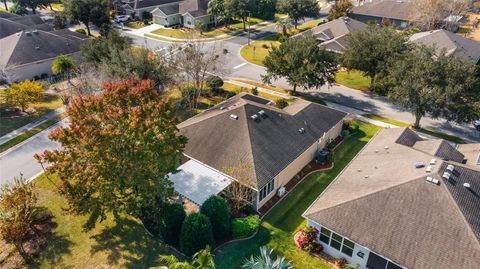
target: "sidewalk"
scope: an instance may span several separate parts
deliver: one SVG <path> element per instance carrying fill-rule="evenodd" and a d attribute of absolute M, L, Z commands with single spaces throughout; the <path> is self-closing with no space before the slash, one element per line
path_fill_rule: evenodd
<path fill-rule="evenodd" d="M 272 90 L 246 83 L 238 81 L 233 78 L 228 78 L 225 82 L 239 86 L 247 88 L 254 88 L 256 87 L 258 91 L 268 94 L 280 97 L 281 98 L 290 99 L 288 100 L 296 98 L 288 94 L 281 93 L 277 91 Z"/>
<path fill-rule="evenodd" d="M 4 135 L 4 136 L 0 137 L 0 145 L 1 145 L 18 136 L 34 128 L 55 117 L 65 112 L 65 107 L 63 106 L 39 118 L 35 121 L 25 125 L 11 132 Z"/>

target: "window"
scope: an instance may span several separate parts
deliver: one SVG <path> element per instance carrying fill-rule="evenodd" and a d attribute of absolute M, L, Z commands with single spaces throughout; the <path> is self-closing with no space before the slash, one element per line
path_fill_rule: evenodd
<path fill-rule="evenodd" d="M 346 255 L 352 257 L 355 244 L 351 241 L 346 239 L 339 235 L 323 227 L 321 227 L 319 236 L 319 240 L 324 243 L 340 251 Z"/>
<path fill-rule="evenodd" d="M 322 227 L 320 231 L 320 241 L 324 242 L 325 244 L 329 244 L 330 237 L 332 232 L 327 229 L 323 227 Z"/>
<path fill-rule="evenodd" d="M 344 238 L 343 242 L 342 251 L 341 249 L 342 253 L 343 253 L 351 257 L 353 253 L 354 245 L 354 243 Z"/>
<path fill-rule="evenodd" d="M 259 201 L 261 201 L 273 191 L 274 187 L 274 179 L 272 180 L 260 190 L 259 195 Z"/>

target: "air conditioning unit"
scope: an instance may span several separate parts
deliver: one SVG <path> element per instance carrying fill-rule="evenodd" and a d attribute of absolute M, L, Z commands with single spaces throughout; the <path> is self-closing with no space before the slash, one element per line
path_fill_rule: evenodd
<path fill-rule="evenodd" d="M 279 197 L 283 197 L 285 195 L 286 191 L 285 187 L 280 187 L 277 192 L 277 194 Z"/>

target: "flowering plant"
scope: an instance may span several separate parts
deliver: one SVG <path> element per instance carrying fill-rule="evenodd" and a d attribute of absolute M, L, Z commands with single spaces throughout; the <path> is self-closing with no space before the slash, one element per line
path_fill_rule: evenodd
<path fill-rule="evenodd" d="M 299 235 L 297 238 L 297 243 L 299 247 L 303 250 L 313 253 L 317 253 L 322 252 L 323 248 L 317 241 L 319 230 L 313 227 L 307 226 L 305 229 L 301 230 Z"/>

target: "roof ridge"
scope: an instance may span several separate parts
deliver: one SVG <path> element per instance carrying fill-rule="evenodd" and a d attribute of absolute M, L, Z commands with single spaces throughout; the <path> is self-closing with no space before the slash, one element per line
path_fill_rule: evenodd
<path fill-rule="evenodd" d="M 257 178 L 257 174 L 255 162 L 255 156 L 254 156 L 252 148 L 253 148 L 251 132 L 249 126 L 249 116 L 248 116 L 244 104 L 242 111 L 244 114 L 246 120 L 245 121 L 245 128 L 247 128 L 247 134 L 249 143 L 248 148 L 248 153 L 250 154 L 253 161 L 252 162 L 252 168 L 253 176 L 255 177 L 254 181 L 255 181 L 256 188 L 260 191 L 260 186 L 258 180 L 256 180 Z"/>

